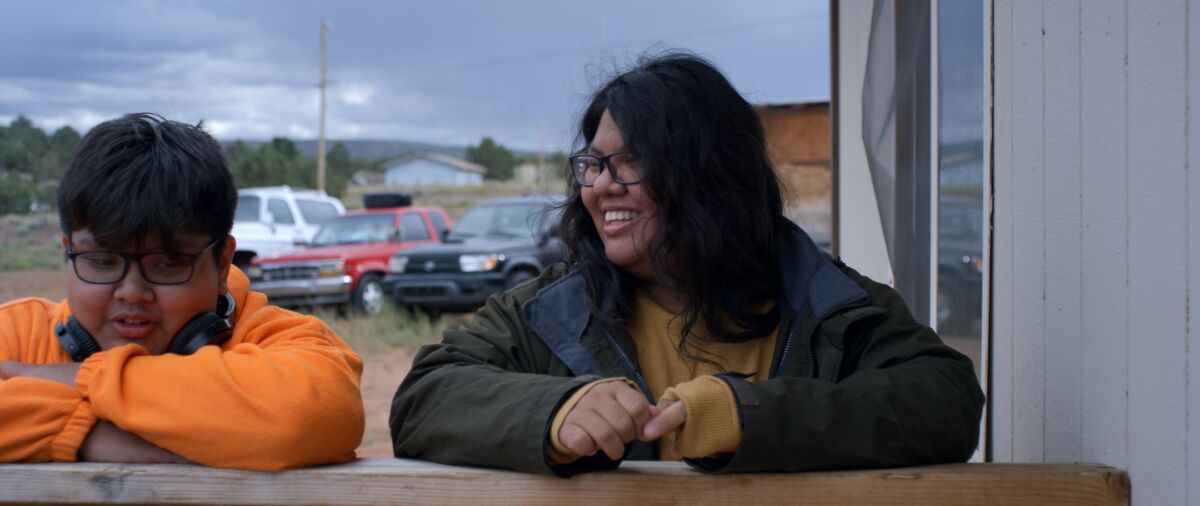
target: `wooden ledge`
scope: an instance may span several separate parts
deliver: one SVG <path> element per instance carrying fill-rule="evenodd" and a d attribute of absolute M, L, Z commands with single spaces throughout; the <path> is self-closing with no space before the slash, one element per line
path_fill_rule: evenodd
<path fill-rule="evenodd" d="M 345 464 L 276 473 L 238 471 L 181 465 L 138 465 L 90 463 L 0 464 L 0 504 L 93 504 L 100 503 L 177 504 L 296 505 L 319 504 L 371 505 L 378 504 L 560 504 L 565 503 L 614 504 L 677 503 L 905 504 L 1129 505 L 1129 482 L 1125 471 L 1097 464 L 958 464 L 878 470 L 779 474 L 708 475 L 693 471 L 678 462 L 630 462 L 615 471 L 582 475 L 568 480 L 506 471 L 440 465 L 421 461 L 371 458 Z"/>

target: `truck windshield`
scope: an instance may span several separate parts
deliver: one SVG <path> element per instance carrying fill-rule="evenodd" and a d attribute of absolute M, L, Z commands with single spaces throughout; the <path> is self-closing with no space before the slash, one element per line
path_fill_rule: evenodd
<path fill-rule="evenodd" d="M 322 246 L 382 242 L 387 242 L 393 237 L 394 223 L 395 219 L 393 214 L 371 214 L 342 216 L 329 220 L 319 231 L 310 243 L 313 246 Z"/>
<path fill-rule="evenodd" d="M 451 235 L 462 238 L 469 237 L 498 236 L 503 237 L 532 237 L 537 214 L 541 209 L 541 205 L 523 203 L 514 204 L 478 205 L 467 211 L 457 224 Z"/>
<path fill-rule="evenodd" d="M 255 222 L 260 220 L 260 199 L 255 196 L 240 195 L 236 206 L 235 215 L 235 222 Z"/>

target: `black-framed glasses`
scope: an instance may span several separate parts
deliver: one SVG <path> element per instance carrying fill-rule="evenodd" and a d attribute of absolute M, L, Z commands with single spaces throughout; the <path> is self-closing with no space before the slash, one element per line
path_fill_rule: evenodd
<path fill-rule="evenodd" d="M 143 279 L 150 283 L 161 285 L 173 285 L 187 283 L 192 278 L 197 260 L 223 238 L 219 237 L 209 243 L 197 253 L 189 253 L 160 251 L 131 254 L 111 251 L 96 250 L 92 251 L 74 251 L 69 237 L 67 257 L 73 264 L 76 275 L 85 282 L 95 284 L 114 284 L 120 282 L 128 272 L 130 263 L 136 263 Z"/>
<path fill-rule="evenodd" d="M 641 182 L 643 176 L 640 164 L 636 160 L 633 154 L 629 152 L 616 152 L 602 157 L 586 154 L 578 154 L 571 156 L 568 160 L 575 178 L 580 185 L 586 187 L 591 187 L 602 172 L 607 168 L 613 181 L 623 185 L 635 184 Z"/>

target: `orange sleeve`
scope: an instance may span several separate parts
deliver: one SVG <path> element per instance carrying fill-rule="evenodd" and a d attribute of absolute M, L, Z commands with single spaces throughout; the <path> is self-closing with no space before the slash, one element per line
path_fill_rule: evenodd
<path fill-rule="evenodd" d="M 363 361 L 321 320 L 266 305 L 265 296 L 251 292 L 239 308 L 233 337 L 223 347 L 206 346 L 189 356 L 171 355 L 148 356 L 142 348 L 132 344 L 94 354 L 83 363 L 75 382 L 81 395 L 89 401 L 96 415 L 158 446 L 197 463 L 213 466 L 259 470 L 279 470 L 351 460 L 363 434 L 365 417 L 359 386 Z"/>
<path fill-rule="evenodd" d="M 97 421 L 89 403 L 85 402 L 74 388 L 55 382 L 41 379 L 20 377 L 7 380 L 0 380 L 0 462 L 17 462 L 74 461 L 78 450 L 84 439 Z"/>
<path fill-rule="evenodd" d="M 0 462 L 17 462 L 74 461 L 80 445 L 97 420 L 90 406 L 73 387 L 38 378 L 18 377 L 0 381 Z M 62 363 L 69 359 L 62 354 L 49 331 L 49 326 L 57 317 L 56 304 L 42 299 L 26 298 L 0 305 L 0 362 L 11 361 L 34 364 Z"/>

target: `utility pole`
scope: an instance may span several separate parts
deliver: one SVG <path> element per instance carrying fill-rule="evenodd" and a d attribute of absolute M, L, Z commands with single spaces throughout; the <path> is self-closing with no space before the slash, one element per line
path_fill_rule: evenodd
<path fill-rule="evenodd" d="M 537 171 L 535 177 L 536 186 L 542 191 L 547 191 L 547 179 L 545 173 L 545 121 L 539 121 L 538 136 L 539 144 L 537 162 Z"/>
<path fill-rule="evenodd" d="M 322 18 L 320 30 L 321 58 L 320 94 L 319 127 L 319 134 L 317 150 L 317 164 L 316 187 L 318 191 L 324 191 L 325 187 L 326 159 L 325 126 L 327 77 L 327 36 L 328 28 L 326 22 Z"/>

